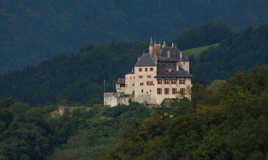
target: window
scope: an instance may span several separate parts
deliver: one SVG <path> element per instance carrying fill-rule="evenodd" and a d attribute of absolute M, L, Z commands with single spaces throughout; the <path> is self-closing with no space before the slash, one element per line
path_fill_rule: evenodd
<path fill-rule="evenodd" d="M 165 81 L 165 84 L 169 84 L 169 80 L 167 78 Z"/>
<path fill-rule="evenodd" d="M 145 72 L 149 71 L 148 70 L 148 68 L 145 68 Z"/>
<path fill-rule="evenodd" d="M 144 77 L 140 75 L 139 78 L 142 79 Z"/>
<path fill-rule="evenodd" d="M 162 84 L 162 80 L 160 79 L 158 79 L 158 84 Z"/>
<path fill-rule="evenodd" d="M 183 95 L 185 95 L 185 88 L 180 88 L 180 93 Z"/>
<path fill-rule="evenodd" d="M 148 75 L 147 78 L 151 78 L 151 75 Z"/>
<path fill-rule="evenodd" d="M 177 88 L 172 88 L 172 94 L 176 94 L 177 92 Z"/>
<path fill-rule="evenodd" d="M 142 82 L 141 81 L 140 86 L 143 86 L 145 84 Z"/>
<path fill-rule="evenodd" d="M 147 82 L 147 86 L 153 86 L 153 84 L 154 86 L 153 81 L 147 81 L 146 84 Z"/>
<path fill-rule="evenodd" d="M 185 84 L 185 79 L 181 79 L 183 80 L 179 80 L 179 84 Z"/>
<path fill-rule="evenodd" d="M 143 89 L 142 88 L 141 93 L 143 93 Z"/>
<path fill-rule="evenodd" d="M 165 93 L 166 95 L 169 94 L 169 88 L 165 88 Z"/>
<path fill-rule="evenodd" d="M 176 84 L 177 80 L 176 81 L 175 79 L 171 81 L 172 84 Z"/>
<path fill-rule="evenodd" d="M 157 94 L 161 95 L 162 93 L 162 88 L 157 88 Z"/>
<path fill-rule="evenodd" d="M 139 68 L 139 72 L 142 72 L 142 68 Z"/>
<path fill-rule="evenodd" d="M 150 67 L 150 71 L 153 71 L 155 69 L 151 68 Z"/>

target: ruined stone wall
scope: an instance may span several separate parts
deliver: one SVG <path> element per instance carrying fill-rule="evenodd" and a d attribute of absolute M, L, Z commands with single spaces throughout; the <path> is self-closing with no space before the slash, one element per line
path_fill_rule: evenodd
<path fill-rule="evenodd" d="M 111 92 L 108 92 L 104 93 L 104 105 L 114 107 L 120 105 L 129 105 L 129 100 L 132 98 L 129 96 L 127 96 L 121 93 Z"/>

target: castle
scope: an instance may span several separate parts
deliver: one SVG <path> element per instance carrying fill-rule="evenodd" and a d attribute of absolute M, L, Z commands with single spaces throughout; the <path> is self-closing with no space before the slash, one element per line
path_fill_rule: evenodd
<path fill-rule="evenodd" d="M 124 78 L 119 78 L 116 84 L 116 93 L 104 93 L 104 105 L 108 105 L 112 107 L 121 104 L 128 105 L 130 100 L 134 102 L 143 103 L 154 105 L 158 105 L 162 103 L 165 99 L 177 99 L 186 98 L 191 99 L 191 81 L 192 75 L 190 74 L 189 61 L 183 56 L 182 52 L 178 50 L 173 42 L 171 46 L 167 46 L 165 41 L 161 44 L 154 43 L 151 37 L 149 48 L 149 52 L 144 54 L 140 57 L 138 59 L 134 67 L 132 72 L 126 74 Z"/>

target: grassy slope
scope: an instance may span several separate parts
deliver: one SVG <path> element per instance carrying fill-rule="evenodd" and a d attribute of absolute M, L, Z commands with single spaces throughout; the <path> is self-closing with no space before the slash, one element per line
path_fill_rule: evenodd
<path fill-rule="evenodd" d="M 197 48 L 193 48 L 189 49 L 183 51 L 184 55 L 188 57 L 193 55 L 195 58 L 199 58 L 202 53 L 208 49 L 212 47 L 218 47 L 219 45 L 219 43 L 215 43 L 217 44 L 214 44 L 203 46 Z"/>

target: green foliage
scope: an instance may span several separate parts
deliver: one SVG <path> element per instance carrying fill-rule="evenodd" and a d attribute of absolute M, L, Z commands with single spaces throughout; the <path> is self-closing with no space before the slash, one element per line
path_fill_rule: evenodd
<path fill-rule="evenodd" d="M 55 160 L 60 159 L 91 159 L 97 153 L 99 153 L 107 148 L 111 142 L 122 136 L 125 131 L 137 127 L 146 117 L 150 116 L 150 110 L 139 104 L 132 104 L 129 106 L 120 106 L 113 108 L 104 107 L 103 105 L 93 105 L 93 107 L 87 109 L 71 108 L 66 107 L 63 115 L 53 115 L 51 114 L 59 109 L 61 109 L 56 106 L 34 107 L 13 101 L 12 99 L 1 100 L 0 107 L 0 160 L 16 160 L 24 159 L 28 160 L 45 159 L 51 159 Z"/>
<path fill-rule="evenodd" d="M 102 0 L 98 1 L 94 0 L 83 1 L 63 0 L 46 0 L 38 3 L 34 0 L 20 1 L 12 2 L 14 1 L 2 0 L 0 9 L 1 23 L 0 31 L 1 35 L 0 39 L 1 43 L 0 52 L 1 56 L 0 63 L 0 72 L 9 71 L 15 68 L 17 69 L 30 64 L 36 64 L 45 59 L 68 52 L 69 53 L 79 49 L 89 43 L 103 43 L 126 40 L 144 40 L 152 35 L 158 39 L 174 39 L 177 34 L 189 27 L 209 23 L 215 21 L 222 21 L 237 29 L 252 25 L 252 26 L 268 23 L 267 9 L 267 0 L 259 0 L 255 1 L 233 0 L 167 0 L 132 0 L 131 2 L 122 0 Z M 221 33 L 217 32 L 218 34 L 207 37 L 212 40 Z"/>
<path fill-rule="evenodd" d="M 192 73 L 195 77 L 195 81 L 198 81 L 206 84 L 210 83 L 214 80 L 221 79 L 226 79 L 235 73 L 238 72 L 248 73 L 252 69 L 260 65 L 267 64 L 268 62 L 268 46 L 266 45 L 268 42 L 268 25 L 264 25 L 254 28 L 249 28 L 246 30 L 236 34 L 234 34 L 223 41 L 222 41 L 218 47 L 212 47 L 203 52 L 197 59 L 192 56 L 190 58 L 192 62 Z"/>
<path fill-rule="evenodd" d="M 103 96 L 104 80 L 106 80 L 106 91 L 114 90 L 114 85 L 111 85 L 116 81 L 118 77 L 122 77 L 125 73 L 130 72 L 138 57 L 146 47 L 143 43 L 135 42 L 123 42 L 119 43 L 114 43 L 103 45 L 90 46 L 81 50 L 76 54 L 65 56 L 60 56 L 51 60 L 44 62 L 37 66 L 27 67 L 23 70 L 11 72 L 0 76 L 0 89 L 1 87 L 0 97 L 4 98 L 12 95 L 16 100 L 33 105 L 57 104 L 70 105 L 91 105 L 100 102 Z M 249 70 L 259 65 L 268 63 L 267 59 L 267 47 L 268 39 L 267 37 L 268 27 L 264 25 L 253 29 L 249 29 L 236 34 L 226 34 L 227 38 L 221 42 L 217 41 L 215 45 L 198 48 L 186 51 L 186 55 L 191 54 L 189 57 L 191 64 L 190 68 L 193 76 L 193 81 L 203 84 L 208 84 L 215 80 L 226 79 L 236 72 L 248 73 Z M 190 29 L 191 33 L 185 35 L 185 41 L 191 37 L 191 34 L 196 34 L 205 30 L 207 35 L 214 34 L 214 28 L 218 33 L 227 26 L 219 23 L 200 26 Z M 210 41 L 206 39 L 211 36 L 200 36 L 202 42 L 208 42 L 205 44 L 210 44 Z M 188 52 L 195 52 L 194 54 Z"/>
<path fill-rule="evenodd" d="M 180 48 L 184 50 L 187 49 L 196 48 L 202 46 L 211 45 L 220 42 L 225 39 L 229 37 L 232 33 L 230 29 L 226 24 L 217 22 L 219 23 L 214 23 L 203 25 L 196 27 L 191 28 L 186 30 L 180 34 L 176 40 L 176 42 L 179 47 Z"/>
<path fill-rule="evenodd" d="M 77 159 L 81 160 L 88 159 L 95 159 L 93 157 L 97 154 L 106 149 L 110 147 L 110 143 L 117 140 L 117 138 L 123 136 L 124 132 L 133 128 L 136 128 L 144 119 L 150 115 L 149 109 L 144 108 L 144 106 L 137 104 L 132 104 L 129 106 L 118 106 L 114 108 L 93 108 L 92 110 L 83 113 L 81 112 L 74 116 L 79 119 L 78 128 L 75 132 L 75 134 L 69 138 L 66 144 L 61 147 L 56 149 L 49 159 L 58 160 L 64 159 L 69 160 Z"/>
<path fill-rule="evenodd" d="M 184 56 L 189 57 L 191 56 L 197 59 L 201 56 L 203 52 L 204 52 L 212 47 L 214 48 L 215 46 L 215 48 L 219 46 L 219 43 L 217 43 L 215 44 L 203 46 L 197 48 L 193 48 L 185 50 L 183 50 L 183 52 Z"/>
<path fill-rule="evenodd" d="M 56 108 L 54 107 L 31 107 L 25 104 L 16 102 L 9 98 L 9 99 L 0 101 L 0 131 L 0 158 L 4 160 L 5 159 L 11 160 L 24 159 L 28 160 L 35 159 L 45 159 L 53 151 L 55 147 L 66 142 L 67 139 L 72 133 L 75 128 L 73 124 L 75 124 L 73 119 L 69 116 L 64 116 L 57 119 L 51 119 L 50 112 Z"/>
<path fill-rule="evenodd" d="M 160 110 L 147 119 L 136 129 L 118 141 L 114 143 L 113 147 L 98 156 L 97 160 L 103 160 L 150 159 L 155 160 L 159 159 L 168 160 L 223 160 L 234 159 L 238 160 L 251 159 L 257 159 L 264 160 L 268 155 L 268 135 L 267 92 L 268 86 L 267 82 L 268 74 L 268 64 L 255 69 L 248 76 L 238 73 L 226 81 L 215 81 L 211 86 L 205 87 L 199 84 L 194 84 L 193 97 L 193 102 L 183 101 L 169 104 L 168 108 L 164 110 Z M 206 96 L 201 96 L 202 92 Z"/>
<path fill-rule="evenodd" d="M 11 72 L 0 76 L 0 89 L 1 87 L 0 97 L 4 98 L 9 96 L 13 96 L 17 100 L 28 103 L 32 105 L 56 104 L 75 105 L 79 105 L 84 104 L 91 105 L 99 102 L 103 95 L 103 90 L 104 80 L 106 80 L 106 92 L 114 89 L 113 85 L 117 79 L 117 78 L 130 71 L 136 61 L 136 57 L 141 54 L 144 48 L 144 44 L 137 42 L 123 42 L 121 43 L 112 43 L 108 45 L 101 45 L 91 46 L 82 50 L 76 54 L 68 56 L 60 56 L 49 61 L 45 61 L 37 66 L 28 67 L 20 71 Z"/>

